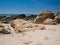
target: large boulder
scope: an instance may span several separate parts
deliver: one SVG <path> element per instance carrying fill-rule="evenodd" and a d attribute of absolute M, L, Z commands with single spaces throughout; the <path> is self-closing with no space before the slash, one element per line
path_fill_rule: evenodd
<path fill-rule="evenodd" d="M 34 23 L 39 23 L 37 24 L 42 23 L 43 23 L 43 20 L 44 22 L 47 18 L 54 19 L 54 13 L 53 13 L 50 11 L 43 11 L 39 14 L 38 15 L 34 21 Z"/>
<path fill-rule="evenodd" d="M 51 25 L 55 25 L 57 23 L 52 19 L 48 19 L 50 18 L 46 19 L 43 23 L 44 24 Z"/>
<path fill-rule="evenodd" d="M 55 15 L 55 16 L 54 20 L 58 23 L 60 23 L 60 11 L 58 11 Z"/>

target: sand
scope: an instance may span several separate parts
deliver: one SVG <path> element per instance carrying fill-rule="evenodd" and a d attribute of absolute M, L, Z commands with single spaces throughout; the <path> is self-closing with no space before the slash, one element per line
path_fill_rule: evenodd
<path fill-rule="evenodd" d="M 60 45 L 60 24 L 58 25 L 46 25 L 45 24 L 46 28 L 45 30 L 37 30 L 37 29 L 33 31 L 27 31 L 23 33 L 11 34 L 1 34 L 0 37 L 0 45 Z"/>

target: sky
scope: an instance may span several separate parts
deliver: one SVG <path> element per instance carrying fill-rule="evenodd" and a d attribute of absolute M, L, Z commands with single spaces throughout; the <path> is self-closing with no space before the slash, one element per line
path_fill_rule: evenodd
<path fill-rule="evenodd" d="M 53 12 L 59 11 L 60 9 L 60 0 L 0 0 L 0 14 L 37 14 L 43 10 L 49 10 Z"/>

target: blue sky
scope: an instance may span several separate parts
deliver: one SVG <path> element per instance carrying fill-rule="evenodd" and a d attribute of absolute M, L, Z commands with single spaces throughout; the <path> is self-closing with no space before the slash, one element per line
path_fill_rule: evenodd
<path fill-rule="evenodd" d="M 27 14 L 36 14 L 43 10 L 51 10 L 53 12 L 59 11 L 60 9 L 60 0 L 0 0 L 0 14 L 19 14 L 17 13 L 22 14 L 22 13 Z"/>

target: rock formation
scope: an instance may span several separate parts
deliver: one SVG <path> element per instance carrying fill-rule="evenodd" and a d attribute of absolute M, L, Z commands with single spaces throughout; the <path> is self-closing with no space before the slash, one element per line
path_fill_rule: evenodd
<path fill-rule="evenodd" d="M 51 11 L 44 11 L 39 14 L 38 15 L 34 21 L 34 23 L 39 23 L 37 24 L 42 23 L 43 23 L 43 20 L 44 22 L 47 18 L 54 19 L 54 13 L 51 13 Z"/>
<path fill-rule="evenodd" d="M 15 19 L 17 20 L 12 20 L 10 23 L 13 28 L 14 28 L 16 32 L 24 31 L 26 26 L 24 24 L 27 22 L 25 20 L 21 19 Z"/>
<path fill-rule="evenodd" d="M 22 19 L 26 17 L 25 14 L 20 14 L 18 15 L 13 15 L 9 18 L 12 20 L 17 19 L 17 18 Z"/>
<path fill-rule="evenodd" d="M 29 20 L 34 20 L 35 19 L 37 15 L 34 15 L 32 14 L 28 16 L 24 19 Z"/>
<path fill-rule="evenodd" d="M 42 25 L 36 24 L 20 19 L 13 20 L 10 22 L 11 25 L 14 28 L 15 32 L 24 32 L 24 31 L 35 30 L 36 29 L 42 30 L 45 29 L 45 26 L 43 24 Z M 36 25 L 36 26 L 33 25 Z M 37 27 L 36 27 L 37 26 Z"/>
<path fill-rule="evenodd" d="M 58 11 L 55 15 L 55 16 L 54 20 L 58 23 L 60 23 L 60 11 Z"/>
<path fill-rule="evenodd" d="M 48 19 L 50 18 L 46 19 L 43 23 L 44 24 L 51 25 L 55 25 L 57 23 L 52 19 Z"/>
<path fill-rule="evenodd" d="M 7 34 L 14 33 L 14 29 L 12 28 L 10 24 L 8 24 L 0 23 L 0 33 Z"/>

